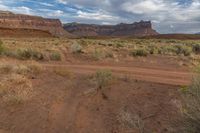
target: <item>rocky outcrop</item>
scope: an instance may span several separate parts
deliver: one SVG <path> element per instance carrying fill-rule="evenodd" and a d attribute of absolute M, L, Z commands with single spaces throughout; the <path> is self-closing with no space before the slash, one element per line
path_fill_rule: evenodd
<path fill-rule="evenodd" d="M 139 21 L 141 22 L 136 22 L 131 24 L 127 24 L 123 23 L 116 25 L 100 25 L 88 24 L 70 23 L 64 25 L 64 29 L 68 31 L 68 32 L 78 36 L 84 37 L 85 36 L 142 36 L 153 35 L 157 35 L 158 33 L 154 30 L 152 29 L 152 25 L 150 21 Z"/>
<path fill-rule="evenodd" d="M 12 39 L 12 37 L 16 38 L 14 37 L 18 38 L 22 38 L 26 37 L 30 38 L 34 37 L 41 38 L 53 37 L 52 36 L 48 31 L 44 31 L 31 29 L 18 29 L 10 28 L 12 29 L 6 28 L 0 28 L 0 37 L 11 37 Z"/>
<path fill-rule="evenodd" d="M 0 28 L 17 29 L 39 30 L 47 32 L 49 32 L 51 35 L 59 37 L 62 36 L 66 36 L 70 34 L 68 33 L 63 29 L 62 24 L 59 19 L 48 19 L 36 16 L 32 16 L 19 14 L 15 14 L 11 12 L 4 11 L 0 11 Z"/>

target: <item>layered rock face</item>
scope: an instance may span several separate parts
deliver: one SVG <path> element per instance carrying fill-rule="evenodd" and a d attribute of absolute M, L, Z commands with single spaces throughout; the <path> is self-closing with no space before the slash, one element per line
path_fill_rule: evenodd
<path fill-rule="evenodd" d="M 126 24 L 122 23 L 117 25 L 101 25 L 87 24 L 69 23 L 64 25 L 64 29 L 68 31 L 68 32 L 81 37 L 88 36 L 142 36 L 153 35 L 157 35 L 158 33 L 154 30 L 152 29 L 152 25 L 150 21 L 139 21 L 141 22 L 136 22 L 132 24 Z"/>
<path fill-rule="evenodd" d="M 24 29 L 39 30 L 49 32 L 51 35 L 56 36 L 58 37 L 67 35 L 68 33 L 63 29 L 62 24 L 59 19 L 48 19 L 40 17 L 34 16 L 25 15 L 19 14 L 15 14 L 11 12 L 4 11 L 0 11 L 0 28 L 6 29 L 4 28 L 13 29 Z"/>

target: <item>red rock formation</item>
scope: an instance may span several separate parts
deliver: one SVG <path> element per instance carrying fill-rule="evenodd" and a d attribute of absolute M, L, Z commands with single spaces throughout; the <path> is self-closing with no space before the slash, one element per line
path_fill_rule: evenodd
<path fill-rule="evenodd" d="M 153 35 L 157 35 L 158 33 L 156 31 L 152 29 L 152 25 L 150 21 L 142 21 L 140 22 L 136 22 L 132 24 L 126 24 L 122 23 L 117 25 L 104 25 L 84 24 L 72 23 L 66 24 L 64 25 L 64 29 L 71 33 L 75 35 L 82 36 L 142 36 Z"/>
<path fill-rule="evenodd" d="M 11 12 L 0 11 L 0 28 L 19 29 L 26 29 L 37 30 L 46 31 L 53 35 L 54 36 L 64 36 L 69 34 L 63 29 L 62 24 L 59 19 L 48 19 L 40 17 L 34 16 L 25 15 L 19 14 L 15 14 Z"/>

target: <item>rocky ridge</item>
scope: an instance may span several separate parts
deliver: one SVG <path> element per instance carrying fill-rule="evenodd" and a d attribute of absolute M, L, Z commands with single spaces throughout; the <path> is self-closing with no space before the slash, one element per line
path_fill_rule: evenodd
<path fill-rule="evenodd" d="M 11 12 L 5 11 L 0 11 L 0 28 L 4 29 L 8 28 L 9 29 L 18 29 L 16 30 L 22 29 L 35 30 L 39 30 L 43 31 L 48 32 L 53 36 L 59 37 L 62 36 L 66 36 L 70 34 L 68 32 L 63 29 L 62 24 L 59 19 L 49 19 L 36 16 L 25 15 L 21 14 L 15 14 Z"/>
<path fill-rule="evenodd" d="M 72 23 L 64 24 L 64 29 L 70 33 L 81 37 L 88 36 L 143 36 L 152 35 L 156 35 L 158 34 L 152 27 L 151 21 L 139 21 L 141 22 L 136 22 L 131 24 L 127 24 L 123 23 L 115 25 L 104 25 L 86 24 Z"/>

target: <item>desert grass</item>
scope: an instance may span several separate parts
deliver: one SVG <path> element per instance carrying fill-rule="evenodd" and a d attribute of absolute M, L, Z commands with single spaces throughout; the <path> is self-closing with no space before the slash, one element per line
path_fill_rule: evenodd
<path fill-rule="evenodd" d="M 182 87 L 181 89 L 183 96 L 183 106 L 181 112 L 182 110 L 183 120 L 183 132 L 196 133 L 198 133 L 200 130 L 200 77 L 198 74 L 198 76 L 194 78 L 192 84 L 188 87 Z"/>
<path fill-rule="evenodd" d="M 194 58 L 195 60 L 200 59 L 200 40 L 190 40 L 158 39 L 122 39 L 118 38 L 112 39 L 69 39 L 47 38 L 20 39 L 14 38 L 3 38 L 2 40 L 3 44 L 0 48 L 4 52 L 0 52 L 2 54 L 9 57 L 14 58 L 26 60 L 34 60 L 47 61 L 49 60 L 62 61 L 60 55 L 65 55 L 61 53 L 78 54 L 83 53 L 89 56 L 97 61 L 100 61 L 107 58 L 107 57 L 111 58 L 115 55 L 120 55 L 123 50 L 123 54 L 124 53 L 123 57 L 129 57 L 134 58 L 140 56 L 147 56 L 152 55 L 161 56 L 159 55 L 171 56 L 184 57 L 189 59 Z"/>
<path fill-rule="evenodd" d="M 0 64 L 0 71 L 1 75 L 0 82 L 0 100 L 5 103 L 11 105 L 15 105 L 20 104 L 28 100 L 34 95 L 33 90 L 31 79 L 28 77 L 31 75 L 37 75 L 43 72 L 43 67 L 39 64 L 35 62 L 31 61 L 26 64 L 10 63 L 6 63 L 6 62 Z"/>
<path fill-rule="evenodd" d="M 80 53 L 81 53 L 83 48 L 82 47 L 78 42 L 74 42 L 71 46 L 70 48 L 71 52 L 75 54 Z"/>
<path fill-rule="evenodd" d="M 94 74 L 94 78 L 97 86 L 97 90 L 101 90 L 109 85 L 113 79 L 113 76 L 111 71 L 109 70 L 100 70 L 96 71 L 96 73 Z"/>
<path fill-rule="evenodd" d="M 74 77 L 74 76 L 73 72 L 67 69 L 63 68 L 56 68 L 53 70 L 55 74 L 61 76 L 61 77 L 70 78 L 70 79 Z"/>
<path fill-rule="evenodd" d="M 58 52 L 52 52 L 50 55 L 50 60 L 55 61 L 61 61 L 61 54 Z"/>
<path fill-rule="evenodd" d="M 4 103 L 9 104 L 18 104 L 22 103 L 27 100 L 30 99 L 33 93 L 32 92 L 32 84 L 30 80 L 24 76 L 17 74 L 12 74 L 8 77 L 3 79 L 0 84 L 0 97 Z"/>
<path fill-rule="evenodd" d="M 129 129 L 136 130 L 140 133 L 145 133 L 145 131 L 144 122 L 140 116 L 134 113 L 132 113 L 124 109 L 121 109 L 118 114 L 117 116 L 117 120 L 120 124 L 121 126 L 126 128 L 128 127 Z"/>

